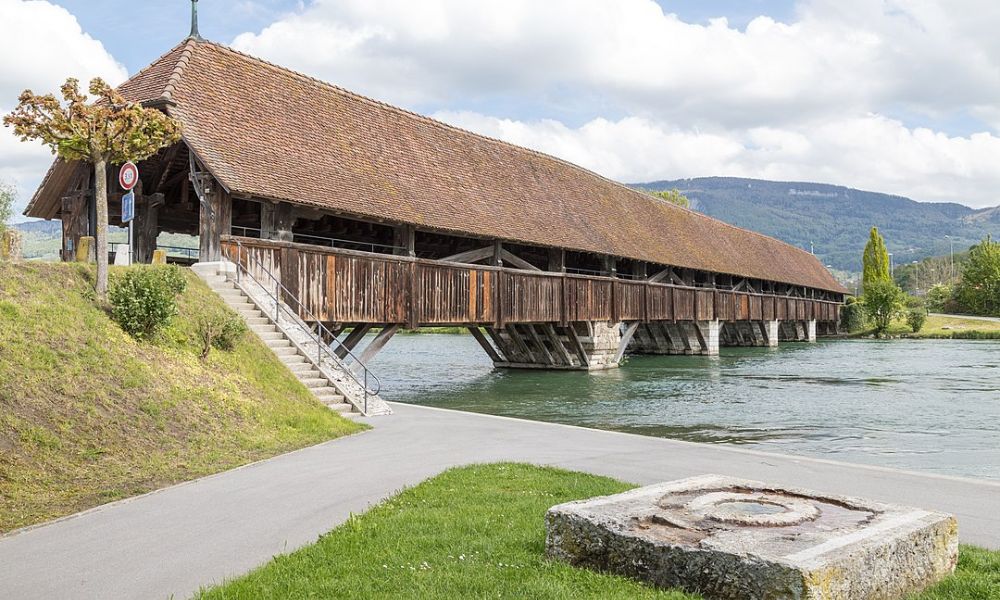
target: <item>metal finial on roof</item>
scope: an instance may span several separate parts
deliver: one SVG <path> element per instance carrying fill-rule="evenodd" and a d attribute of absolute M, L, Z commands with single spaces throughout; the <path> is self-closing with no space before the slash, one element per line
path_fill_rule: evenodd
<path fill-rule="evenodd" d="M 202 38 L 199 32 L 198 23 L 198 15 L 197 6 L 198 0 L 192 0 L 191 32 L 188 37 L 200 40 Z"/>

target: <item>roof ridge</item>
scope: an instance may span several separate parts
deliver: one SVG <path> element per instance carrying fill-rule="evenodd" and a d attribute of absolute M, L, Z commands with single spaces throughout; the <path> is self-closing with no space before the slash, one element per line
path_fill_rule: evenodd
<path fill-rule="evenodd" d="M 193 37 L 189 37 L 183 43 L 183 50 L 168 79 L 161 96 L 162 100 L 172 101 L 172 96 L 189 62 L 194 50 L 197 46 L 198 40 Z M 173 49 L 179 48 L 180 44 Z"/>

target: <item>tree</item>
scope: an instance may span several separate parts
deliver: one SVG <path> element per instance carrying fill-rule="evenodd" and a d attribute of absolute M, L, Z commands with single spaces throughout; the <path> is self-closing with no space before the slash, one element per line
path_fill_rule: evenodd
<path fill-rule="evenodd" d="M 970 249 L 968 261 L 964 268 L 961 281 L 956 288 L 955 297 L 964 310 L 976 315 L 1000 316 L 1000 242 L 995 242 L 988 235 L 981 243 Z"/>
<path fill-rule="evenodd" d="M 13 204 L 16 197 L 16 189 L 11 185 L 4 182 L 0 181 L 0 233 L 2 233 L 8 224 L 13 214 Z"/>
<path fill-rule="evenodd" d="M 36 95 L 27 89 L 19 98 L 19 105 L 3 119 L 5 125 L 14 129 L 14 133 L 24 141 L 39 140 L 63 160 L 91 162 L 95 169 L 97 221 L 96 226 L 97 266 L 96 291 L 101 298 L 106 297 L 108 282 L 108 226 L 107 165 L 143 160 L 164 147 L 180 140 L 180 125 L 163 112 L 126 101 L 123 96 L 98 77 L 91 81 L 88 92 L 98 100 L 92 103 L 79 91 L 79 80 L 71 78 L 60 88 L 65 106 L 52 94 Z"/>
<path fill-rule="evenodd" d="M 690 206 L 690 201 L 687 197 L 680 193 L 678 189 L 675 188 L 667 191 L 652 191 L 647 193 L 653 196 L 660 199 L 682 207 L 689 208 Z"/>
<path fill-rule="evenodd" d="M 884 240 L 878 231 L 877 227 L 872 227 L 870 231 L 870 238 L 864 250 L 863 261 L 862 285 L 865 297 L 867 296 L 869 287 L 877 282 L 892 281 L 888 254 Z"/>
<path fill-rule="evenodd" d="M 893 320 L 901 315 L 905 307 L 906 294 L 891 280 L 876 280 L 868 286 L 864 296 L 865 313 L 875 329 L 875 335 L 880 336 L 885 334 Z"/>

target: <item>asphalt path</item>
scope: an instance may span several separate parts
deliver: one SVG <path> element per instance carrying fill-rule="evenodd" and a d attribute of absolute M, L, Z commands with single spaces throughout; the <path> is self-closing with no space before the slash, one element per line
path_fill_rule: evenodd
<path fill-rule="evenodd" d="M 276 556 L 315 541 L 318 536 L 404 487 L 413 485 L 452 466 L 499 461 L 520 461 L 580 470 L 645 484 L 710 473 L 740 477 L 951 512 L 959 518 L 961 541 L 1000 549 L 1000 482 L 939 476 L 641 436 L 399 404 L 394 404 L 395 416 L 372 418 L 373 430 L 99 508 L 0 538 L 0 598 L 24 599 L 43 598 L 188 598 L 200 588 L 247 572 Z"/>

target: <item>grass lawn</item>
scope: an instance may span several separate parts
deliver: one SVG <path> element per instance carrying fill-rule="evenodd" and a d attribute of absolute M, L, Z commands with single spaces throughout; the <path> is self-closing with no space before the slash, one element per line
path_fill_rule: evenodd
<path fill-rule="evenodd" d="M 527 465 L 499 464 L 456 468 L 405 491 L 322 536 L 317 543 L 276 559 L 243 577 L 200 593 L 200 600 L 330 598 L 657 598 L 675 600 L 698 598 L 681 592 L 657 590 L 624 578 L 579 569 L 544 559 L 544 514 L 549 507 L 565 501 L 615 493 L 633 486 L 603 477 Z M 913 600 L 983 600 L 1000 598 L 1000 553 L 963 548 L 957 575 Z"/>
<path fill-rule="evenodd" d="M 344 419 L 317 401 L 258 338 L 247 333 L 232 352 L 213 351 L 206 360 L 200 360 L 195 324 L 199 315 L 228 310 L 216 294 L 188 271 L 188 290 L 178 299 L 179 314 L 155 341 L 139 343 L 127 336 L 92 299 L 93 270 L 82 265 L 27 263 L 20 265 L 0 264 L 0 533 L 176 483 L 223 470 L 361 430 L 366 426 Z"/>
<path fill-rule="evenodd" d="M 904 320 L 896 320 L 889 326 L 888 335 L 893 336 L 920 339 L 1000 339 L 1000 322 L 982 320 L 957 316 L 946 316 L 928 315 L 926 322 L 919 332 L 914 333 Z M 873 334 L 873 329 L 852 334 L 852 337 L 866 337 Z"/>

